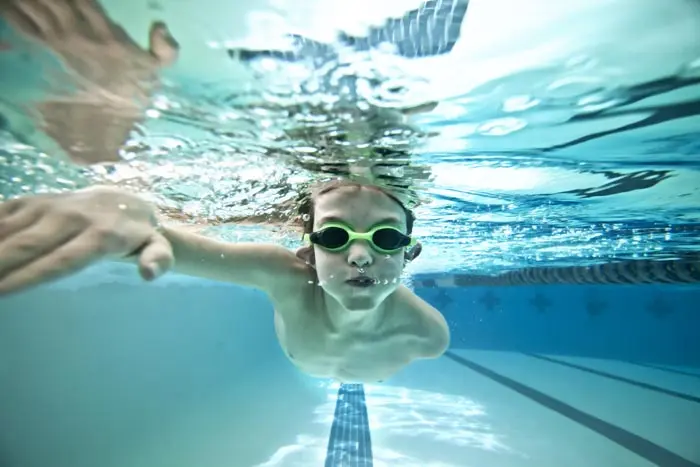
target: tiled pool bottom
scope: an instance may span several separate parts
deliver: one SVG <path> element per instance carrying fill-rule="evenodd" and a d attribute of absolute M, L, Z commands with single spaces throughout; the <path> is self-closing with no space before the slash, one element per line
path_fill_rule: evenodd
<path fill-rule="evenodd" d="M 340 387 L 325 463 L 326 467 L 438 466 L 442 467 L 495 466 L 550 467 L 559 466 L 634 467 L 639 466 L 700 467 L 700 445 L 697 441 L 700 430 L 700 370 L 657 367 L 653 368 L 626 362 L 514 353 L 452 350 L 435 364 L 424 366 L 405 381 L 392 381 L 393 388 L 381 386 L 344 385 Z M 409 390 L 410 386 L 433 387 L 440 390 Z M 420 373 L 422 381 L 417 385 L 416 378 Z"/>
<path fill-rule="evenodd" d="M 373 467 L 370 432 L 363 386 L 359 384 L 343 384 L 339 388 L 334 417 L 328 444 L 328 451 L 324 467 Z"/>

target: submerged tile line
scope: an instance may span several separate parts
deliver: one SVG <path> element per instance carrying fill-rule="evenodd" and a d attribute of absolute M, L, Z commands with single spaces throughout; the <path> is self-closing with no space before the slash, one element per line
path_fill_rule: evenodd
<path fill-rule="evenodd" d="M 556 364 L 610 379 L 659 393 L 691 402 L 700 403 L 700 397 L 698 397 L 668 389 L 647 383 L 620 376 L 610 373 L 585 366 L 568 362 L 547 356 L 531 353 L 524 353 L 524 355 L 550 362 Z"/>
<path fill-rule="evenodd" d="M 457 363 L 470 369 L 571 420 L 593 431 L 645 459 L 655 465 L 666 467 L 700 467 L 700 464 L 695 463 L 649 440 L 580 410 L 564 402 L 524 384 L 500 374 L 472 361 L 448 351 L 444 355 Z"/>
<path fill-rule="evenodd" d="M 700 373 L 696 373 L 688 372 L 673 368 L 670 368 L 654 364 L 638 362 L 630 361 L 625 361 L 625 363 L 633 364 L 639 366 L 653 369 L 666 372 L 700 379 Z"/>
<path fill-rule="evenodd" d="M 371 440 L 363 384 L 342 384 L 338 391 L 333 421 L 329 437 L 325 467 L 373 467 Z"/>

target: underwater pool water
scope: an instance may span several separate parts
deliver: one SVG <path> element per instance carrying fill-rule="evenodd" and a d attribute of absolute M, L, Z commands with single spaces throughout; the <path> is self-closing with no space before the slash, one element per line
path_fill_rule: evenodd
<path fill-rule="evenodd" d="M 415 209 L 423 254 L 409 265 L 401 280 L 445 315 L 451 330 L 451 349 L 437 360 L 418 362 L 382 384 L 338 384 L 305 376 L 291 366 L 275 341 L 270 302 L 253 290 L 171 274 L 146 286 L 129 265 L 101 263 L 76 275 L 0 301 L 0 465 L 73 467 L 308 466 L 700 466 L 700 317 L 698 313 L 700 186 L 700 4 L 694 0 L 574 0 L 557 6 L 542 0 L 453 0 L 354 2 L 107 1 L 79 3 L 127 32 L 94 42 L 88 29 L 69 28 L 42 44 L 22 33 L 6 9 L 12 4 L 43 5 L 34 0 L 15 0 L 0 9 L 0 200 L 35 193 L 63 192 L 95 184 L 117 185 L 151 198 L 171 221 L 227 241 L 269 241 L 299 247 L 297 195 L 315 181 L 346 176 L 389 186 Z M 176 61 L 155 72 L 144 68 L 150 25 L 161 20 L 180 47 Z"/>

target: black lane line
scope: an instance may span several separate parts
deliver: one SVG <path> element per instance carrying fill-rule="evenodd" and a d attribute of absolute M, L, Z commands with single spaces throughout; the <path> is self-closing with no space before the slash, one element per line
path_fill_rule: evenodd
<path fill-rule="evenodd" d="M 524 353 L 524 355 L 572 368 L 614 380 L 626 383 L 635 386 L 660 393 L 681 399 L 696 403 L 700 403 L 700 397 L 693 396 L 639 381 L 619 376 L 609 373 L 584 366 L 563 361 L 553 358 L 537 354 L 528 353 Z"/>
<path fill-rule="evenodd" d="M 373 467 L 370 431 L 368 421 L 364 392 L 362 384 L 342 384 L 339 389 L 331 432 L 329 437 L 325 467 Z"/>
<path fill-rule="evenodd" d="M 636 362 L 629 361 L 625 361 L 625 363 L 628 363 L 643 367 L 649 368 L 661 371 L 682 375 L 696 378 L 700 378 L 700 374 L 696 373 L 688 372 L 672 368 L 669 368 L 653 364 Z"/>
<path fill-rule="evenodd" d="M 561 401 L 523 384 L 500 374 L 458 355 L 448 351 L 444 355 L 456 362 L 498 383 L 557 413 L 593 431 L 640 456 L 655 465 L 663 467 L 700 467 L 700 464 L 694 463 L 651 441 L 575 408 Z"/>

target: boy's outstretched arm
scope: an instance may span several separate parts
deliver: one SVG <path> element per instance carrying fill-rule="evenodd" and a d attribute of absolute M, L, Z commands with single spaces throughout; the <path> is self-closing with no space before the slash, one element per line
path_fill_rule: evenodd
<path fill-rule="evenodd" d="M 154 207 L 136 195 L 115 188 L 99 187 L 77 192 L 54 195 L 29 196 L 0 204 L 0 295 L 19 291 L 76 272 L 100 260 L 111 259 L 136 263 L 143 278 L 150 281 L 170 269 L 187 274 L 254 287 L 271 294 L 299 280 L 306 273 L 306 265 L 291 252 L 281 246 L 260 244 L 233 244 L 221 242 L 174 228 L 158 228 Z"/>
<path fill-rule="evenodd" d="M 230 243 L 223 242 L 178 228 L 164 227 L 161 232 L 171 245 L 174 258 L 174 271 L 182 274 L 253 287 L 272 294 L 280 290 L 287 290 L 294 284 L 300 284 L 299 279 L 309 274 L 308 268 L 294 253 L 279 245 L 245 242 Z"/>

